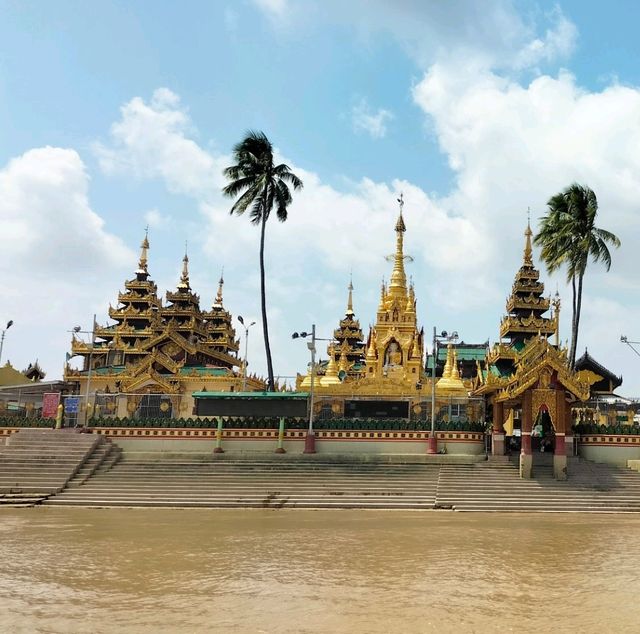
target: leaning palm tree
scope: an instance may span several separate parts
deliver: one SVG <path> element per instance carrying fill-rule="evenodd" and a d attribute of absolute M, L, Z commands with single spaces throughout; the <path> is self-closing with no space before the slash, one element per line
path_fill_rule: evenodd
<path fill-rule="evenodd" d="M 224 174 L 231 182 L 222 190 L 226 196 L 237 199 L 230 210 L 231 214 L 241 215 L 249 209 L 250 221 L 255 225 L 260 225 L 261 230 L 259 260 L 260 264 L 261 296 L 262 322 L 268 373 L 268 390 L 275 391 L 273 367 L 269 341 L 266 302 L 264 253 L 266 224 L 274 207 L 279 221 L 284 222 L 287 218 L 287 209 L 293 200 L 288 184 L 296 190 L 301 189 L 304 183 L 284 163 L 274 165 L 273 146 L 263 132 L 249 131 L 243 140 L 234 147 L 233 154 L 235 164 L 225 169 Z"/>
<path fill-rule="evenodd" d="M 548 201 L 548 212 L 541 220 L 539 233 L 534 237 L 534 243 L 542 248 L 541 256 L 550 274 L 566 265 L 567 281 L 572 285 L 572 326 L 569 359 L 570 366 L 574 368 L 581 312 L 584 274 L 589 260 L 596 262 L 602 261 L 608 271 L 611 265 L 611 255 L 608 244 L 618 248 L 621 242 L 613 233 L 595 226 L 598 204 L 596 194 L 588 187 L 574 183 L 562 192 L 555 195 Z"/>

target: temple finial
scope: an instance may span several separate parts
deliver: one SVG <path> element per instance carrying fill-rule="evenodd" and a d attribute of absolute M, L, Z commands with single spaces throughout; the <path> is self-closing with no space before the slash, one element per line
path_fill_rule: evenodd
<path fill-rule="evenodd" d="M 145 229 L 145 236 L 141 244 L 141 252 L 138 264 L 138 269 L 136 270 L 136 274 L 142 276 L 148 276 L 148 248 L 149 250 L 148 231 L 149 227 L 147 226 Z"/>
<path fill-rule="evenodd" d="M 396 251 L 394 255 L 388 257 L 389 260 L 393 259 L 394 265 L 389 286 L 389 294 L 393 296 L 404 297 L 407 291 L 407 284 L 406 275 L 404 267 L 404 261 L 406 257 L 403 252 L 403 233 L 407 231 L 402 214 L 404 202 L 402 193 L 398 199 L 400 207 L 399 215 L 395 226 L 396 236 Z"/>
<path fill-rule="evenodd" d="M 185 254 L 183 258 L 183 267 L 180 282 L 178 285 L 178 288 L 184 290 L 190 290 L 189 276 L 189 272 L 188 267 L 189 260 L 187 252 L 187 243 L 185 240 Z"/>
<path fill-rule="evenodd" d="M 559 331 L 560 321 L 560 316 L 561 302 L 560 295 L 557 289 L 554 298 L 552 301 L 553 311 L 553 315 L 555 331 L 555 343 L 556 347 L 560 347 L 560 335 Z"/>
<path fill-rule="evenodd" d="M 528 266 L 533 266 L 532 253 L 532 248 L 531 241 L 532 233 L 530 225 L 530 209 L 529 207 L 527 213 L 528 217 L 527 224 L 527 228 L 525 232 L 526 242 L 525 240 L 524 259 L 524 264 Z"/>
<path fill-rule="evenodd" d="M 352 294 L 354 289 L 352 282 L 352 277 L 350 277 L 350 282 L 348 288 L 348 303 L 346 312 L 346 316 L 354 316 L 353 305 L 353 298 Z"/>
<path fill-rule="evenodd" d="M 214 304 L 215 307 L 222 307 L 223 303 L 223 294 L 224 276 L 223 278 L 224 272 L 224 266 L 222 269 L 217 292 Z"/>

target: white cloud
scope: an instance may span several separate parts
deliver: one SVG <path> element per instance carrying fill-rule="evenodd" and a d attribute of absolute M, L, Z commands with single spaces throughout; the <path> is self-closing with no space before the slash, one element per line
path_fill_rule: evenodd
<path fill-rule="evenodd" d="M 392 113 L 385 109 L 380 108 L 376 111 L 372 110 L 364 97 L 353 107 L 351 112 L 353 127 L 356 132 L 365 132 L 375 139 L 383 138 L 387 132 L 387 123 L 394 118 Z"/>
<path fill-rule="evenodd" d="M 52 378 L 60 376 L 69 337 L 66 331 L 78 322 L 90 328 L 90 313 L 104 311 L 105 297 L 110 297 L 120 283 L 124 271 L 132 266 L 136 257 L 119 239 L 107 231 L 103 219 L 91 208 L 88 198 L 88 177 L 85 166 L 77 152 L 70 149 L 44 147 L 31 150 L 11 160 L 0 172 L 0 221 L 2 225 L 0 236 L 0 291 L 7 316 L 15 322 L 5 341 L 4 359 L 10 359 L 20 369 L 25 368 L 37 352 L 41 364 Z"/>
<path fill-rule="evenodd" d="M 544 37 L 535 37 L 527 43 L 517 52 L 511 65 L 516 69 L 533 67 L 540 63 L 547 63 L 568 58 L 574 50 L 578 36 L 578 32 L 576 26 L 562 14 L 558 7 L 549 15 L 553 25 L 547 29 Z"/>
<path fill-rule="evenodd" d="M 167 214 L 162 214 L 156 209 L 151 209 L 144 213 L 144 218 L 150 228 L 161 228 L 169 226 L 172 222 L 172 218 Z"/>
<path fill-rule="evenodd" d="M 572 22 L 566 18 L 559 7 L 545 13 L 539 11 L 524 17 L 512 0 L 448 0 L 444 2 L 427 2 L 419 0 L 298 0 L 293 4 L 282 0 L 254 0 L 254 4 L 268 16 L 276 27 L 296 25 L 297 29 L 289 29 L 294 36 L 302 25 L 315 25 L 325 22 L 351 25 L 363 46 L 370 47 L 383 34 L 390 34 L 422 68 L 427 68 L 436 61 L 456 59 L 460 65 L 472 64 L 477 67 L 519 70 L 569 57 L 575 45 L 578 32 Z"/>
<path fill-rule="evenodd" d="M 167 88 L 159 88 L 154 92 L 149 104 L 137 96 L 121 108 L 121 120 L 113 124 L 110 131 L 112 143 L 110 147 L 100 143 L 95 146 L 101 167 L 107 173 L 131 173 L 140 178 L 162 178 L 170 191 L 198 198 L 207 197 L 211 192 L 219 190 L 223 182 L 222 171 L 224 165 L 187 136 L 192 131 L 187 111 L 181 106 L 179 97 Z"/>

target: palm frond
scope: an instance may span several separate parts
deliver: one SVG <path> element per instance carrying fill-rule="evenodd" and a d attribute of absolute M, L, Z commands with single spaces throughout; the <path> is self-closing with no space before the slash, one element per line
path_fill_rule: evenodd
<path fill-rule="evenodd" d="M 234 204 L 230 210 L 230 214 L 242 215 L 245 212 L 249 205 L 251 205 L 259 193 L 259 189 L 254 186 L 246 191 Z"/>

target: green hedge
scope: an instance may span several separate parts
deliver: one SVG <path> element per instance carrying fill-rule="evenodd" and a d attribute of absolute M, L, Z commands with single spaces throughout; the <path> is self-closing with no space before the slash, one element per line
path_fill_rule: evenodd
<path fill-rule="evenodd" d="M 9 416 L 0 417 L 0 427 L 4 428 L 7 427 L 34 428 L 53 428 L 55 425 L 55 419 L 31 418 Z"/>
<path fill-rule="evenodd" d="M 314 420 L 314 428 L 318 430 L 346 430 L 357 431 L 361 430 L 374 431 L 426 431 L 430 430 L 430 423 L 422 421 L 408 421 L 404 419 L 339 419 L 323 420 Z M 215 429 L 217 425 L 217 418 L 190 418 L 184 419 L 162 418 L 135 419 L 127 418 L 92 418 L 89 426 L 116 428 L 202 428 Z M 280 420 L 278 417 L 223 417 L 223 428 L 228 429 L 278 429 Z M 439 431 L 485 432 L 485 426 L 483 422 L 458 421 L 456 422 L 440 422 L 436 425 Z M 308 423 L 306 418 L 285 418 L 285 426 L 289 429 L 307 429 Z"/>
<path fill-rule="evenodd" d="M 635 423 L 631 425 L 625 424 L 603 426 L 596 423 L 579 423 L 573 427 L 575 433 L 582 434 L 595 434 L 618 435 L 640 435 L 640 425 Z"/>

